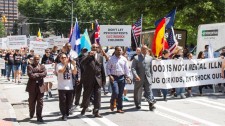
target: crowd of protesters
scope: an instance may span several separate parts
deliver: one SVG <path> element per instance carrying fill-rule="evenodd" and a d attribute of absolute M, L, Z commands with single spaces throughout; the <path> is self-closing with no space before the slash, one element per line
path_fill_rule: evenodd
<path fill-rule="evenodd" d="M 51 49 L 44 49 L 45 54 L 41 57 L 35 54 L 34 50 L 28 50 L 28 48 L 23 48 L 19 50 L 0 50 L 0 56 L 5 62 L 5 69 L 1 70 L 1 77 L 7 77 L 7 80 L 16 83 L 21 83 L 21 77 L 28 75 L 29 79 L 27 85 L 27 90 L 29 93 L 29 102 L 30 118 L 33 118 L 35 109 L 35 105 L 37 101 L 36 112 L 38 122 L 43 122 L 42 116 L 43 98 L 47 99 L 52 97 L 52 93 L 51 91 L 53 84 L 52 82 L 44 82 L 43 79 L 46 75 L 46 70 L 44 65 L 48 64 L 52 64 L 55 69 L 54 73 L 57 77 L 58 84 L 57 88 L 59 97 L 59 108 L 62 115 L 62 120 L 66 121 L 68 116 L 73 113 L 75 108 L 80 105 L 83 108 L 80 115 L 84 115 L 86 111 L 93 111 L 94 118 L 95 117 L 103 117 L 99 112 L 101 105 L 101 88 L 103 88 L 104 94 L 111 93 L 110 106 L 111 112 L 117 107 L 117 113 L 124 113 L 123 108 L 123 101 L 130 101 L 127 97 L 126 83 L 134 83 L 134 101 L 137 109 L 141 109 L 141 103 L 142 91 L 144 88 L 144 96 L 149 104 L 149 111 L 154 111 L 156 101 L 154 98 L 151 86 L 151 79 L 152 73 L 150 68 L 152 64 L 152 60 L 182 59 L 187 60 L 193 58 L 193 54 L 189 52 L 187 48 L 184 49 L 178 46 L 175 50 L 173 54 L 170 54 L 169 50 L 162 50 L 162 56 L 156 59 L 152 54 L 150 49 L 144 45 L 140 48 L 136 48 L 136 54 L 130 58 L 127 57 L 126 49 L 118 46 L 104 50 L 97 44 L 93 44 L 90 51 L 86 48 L 82 48 L 81 52 L 79 55 L 72 49 L 70 44 L 68 43 L 60 50 L 56 45 Z M 170 94 L 171 96 L 183 98 L 192 97 L 192 87 L 186 88 L 166 89 L 158 90 L 158 92 L 163 94 L 163 99 L 167 102 L 167 95 Z M 202 59 L 207 58 L 206 54 L 208 49 L 207 45 L 204 51 L 199 52 L 197 59 Z M 212 85 L 207 85 L 205 86 L 199 86 L 199 94 L 201 97 L 203 88 L 212 88 Z M 109 87 L 107 92 L 105 88 L 107 75 L 109 78 Z M 221 55 L 223 58 L 225 55 L 225 49 L 223 49 Z M 80 103 L 82 89 L 83 91 L 83 96 L 81 104 Z M 88 107 L 93 103 L 93 110 Z M 38 85 L 37 87 L 33 87 L 30 85 Z M 133 74 L 133 79 L 130 78 Z M 114 53 L 109 54 L 110 51 Z"/>

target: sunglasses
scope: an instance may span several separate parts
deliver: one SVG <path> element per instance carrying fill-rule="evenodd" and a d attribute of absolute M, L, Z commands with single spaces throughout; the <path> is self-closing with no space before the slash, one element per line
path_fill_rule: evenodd
<path fill-rule="evenodd" d="M 68 58 L 66 57 L 60 57 L 63 59 Z"/>

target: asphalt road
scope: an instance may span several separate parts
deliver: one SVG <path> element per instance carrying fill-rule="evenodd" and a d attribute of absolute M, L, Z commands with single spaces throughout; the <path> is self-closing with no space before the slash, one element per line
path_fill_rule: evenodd
<path fill-rule="evenodd" d="M 151 126 L 190 126 L 225 126 L 225 97 L 224 93 L 215 93 L 210 89 L 203 89 L 204 96 L 198 96 L 197 88 L 193 89 L 194 93 L 194 97 L 184 99 L 174 98 L 169 97 L 168 101 L 166 102 L 162 100 L 162 97 L 156 97 L 157 101 L 156 107 L 157 109 L 153 112 L 149 111 L 147 102 L 143 99 L 142 104 L 142 108 L 139 110 L 136 109 L 133 102 L 133 94 L 131 90 L 129 94 L 128 92 L 129 101 L 123 103 L 125 113 L 121 114 L 113 112 L 109 109 L 110 94 L 105 95 L 107 96 L 102 95 L 102 106 L 100 112 L 103 116 L 103 118 L 94 118 L 91 112 L 86 112 L 86 116 L 81 116 L 80 113 L 81 109 L 78 107 L 73 114 L 69 117 L 67 121 L 63 121 L 59 118 L 61 117 L 59 109 L 58 95 L 57 90 L 53 90 L 53 98 L 48 99 L 44 101 L 43 119 L 46 121 L 43 123 L 37 123 L 35 118 L 30 120 L 29 118 L 28 101 L 27 103 L 28 94 L 25 90 L 26 83 L 27 79 L 23 79 L 21 84 L 16 84 L 13 82 L 9 82 L 4 78 L 0 78 L 0 85 L 2 93 L 4 93 L 6 97 L 13 107 L 16 115 L 17 120 L 20 126 L 34 126 L 38 125 L 47 126 L 107 126 Z"/>

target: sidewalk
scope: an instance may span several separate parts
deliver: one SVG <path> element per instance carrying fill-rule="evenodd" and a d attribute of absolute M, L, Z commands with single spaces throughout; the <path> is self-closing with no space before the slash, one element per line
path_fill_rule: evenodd
<path fill-rule="evenodd" d="M 1 77 L 0 80 L 1 80 L 0 83 L 0 114 L 1 112 L 0 117 L 0 126 L 19 126 L 19 123 L 17 121 L 16 115 L 14 110 L 12 106 L 8 100 L 3 92 L 4 88 L 4 85 L 8 82 L 2 81 L 3 79 L 6 80 L 6 79 Z"/>

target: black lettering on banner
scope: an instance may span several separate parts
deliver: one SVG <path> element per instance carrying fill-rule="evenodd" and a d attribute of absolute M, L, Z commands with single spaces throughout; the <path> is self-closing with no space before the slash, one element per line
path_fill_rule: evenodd
<path fill-rule="evenodd" d="M 162 78 L 162 83 L 165 84 L 165 78 Z"/>
<path fill-rule="evenodd" d="M 160 83 L 160 79 L 157 77 L 158 78 L 153 78 L 152 83 Z"/>
<path fill-rule="evenodd" d="M 212 79 L 218 79 L 222 78 L 222 77 L 221 73 L 215 73 L 217 74 L 212 74 Z"/>
<path fill-rule="evenodd" d="M 157 65 L 153 65 L 152 69 L 153 67 L 153 72 L 156 72 L 157 70 Z"/>

